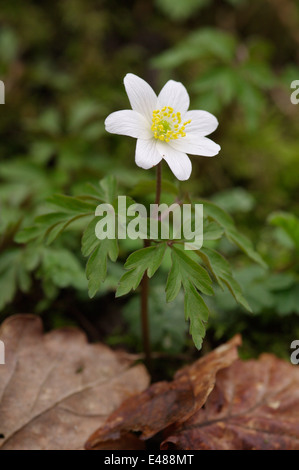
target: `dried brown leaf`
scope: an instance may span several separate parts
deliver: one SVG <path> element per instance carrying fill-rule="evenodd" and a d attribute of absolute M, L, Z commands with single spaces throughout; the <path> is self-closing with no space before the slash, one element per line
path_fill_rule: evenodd
<path fill-rule="evenodd" d="M 183 423 L 177 423 L 168 430 L 168 436 L 161 445 L 161 449 L 204 450 L 299 450 L 299 368 L 266 353 L 259 360 L 237 361 L 230 367 L 219 372 L 214 390 L 210 395 L 204 407 Z"/>
<path fill-rule="evenodd" d="M 178 372 L 172 382 L 159 382 L 152 385 L 148 389 L 123 403 L 109 418 L 103 427 L 99 428 L 88 440 L 86 444 L 86 449 L 105 449 L 109 448 L 120 449 L 128 449 L 124 446 L 127 441 L 132 445 L 132 441 L 137 442 L 144 441 L 174 423 L 185 421 L 204 405 L 208 396 L 214 387 L 216 374 L 220 370 L 232 364 L 237 358 L 237 347 L 240 343 L 240 337 L 236 336 L 233 340 L 215 350 L 193 364 L 182 369 Z"/>
<path fill-rule="evenodd" d="M 6 365 L 0 365 L 0 448 L 13 450 L 68 450 L 81 449 L 88 435 L 116 409 L 122 401 L 146 388 L 149 382 L 148 374 L 142 365 L 133 366 L 134 358 L 125 354 L 118 354 L 101 344 L 88 344 L 85 335 L 76 328 L 62 328 L 43 335 L 41 319 L 31 315 L 16 315 L 6 320 L 2 325 L 0 331 L 0 338 L 6 345 Z"/>

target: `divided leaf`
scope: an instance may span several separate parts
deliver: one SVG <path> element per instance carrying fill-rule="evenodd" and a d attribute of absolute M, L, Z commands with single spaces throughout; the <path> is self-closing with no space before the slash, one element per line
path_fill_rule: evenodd
<path fill-rule="evenodd" d="M 185 295 L 185 312 L 186 320 L 190 320 L 190 333 L 192 337 L 194 343 L 197 349 L 201 349 L 203 340 L 205 336 L 206 330 L 206 324 L 208 320 L 209 314 L 209 310 L 201 296 L 195 288 L 191 283 L 184 283 Z"/>
<path fill-rule="evenodd" d="M 81 241 L 81 250 L 84 257 L 87 257 L 91 255 L 91 254 L 96 248 L 100 243 L 100 241 L 96 236 L 95 229 L 99 219 L 98 217 L 94 217 L 90 222 L 83 233 L 83 235 Z"/>
<path fill-rule="evenodd" d="M 241 304 L 246 309 L 251 312 L 252 311 L 248 303 L 244 297 L 242 291 L 241 287 L 232 274 L 231 268 L 227 260 L 219 253 L 209 248 L 203 248 L 196 253 L 201 257 L 204 262 L 209 268 L 213 274 L 216 280 L 222 289 L 226 285 L 237 302 Z"/>
<path fill-rule="evenodd" d="M 30 256 L 30 261 L 29 263 L 27 257 L 30 250 L 28 248 L 24 250 L 17 248 L 4 252 L 0 254 L 0 309 L 4 308 L 5 305 L 12 301 L 18 289 L 24 293 L 29 291 L 32 282 L 30 273 L 36 266 L 34 256 Z M 38 255 L 36 249 L 34 253 Z"/>
<path fill-rule="evenodd" d="M 88 283 L 89 296 L 93 298 L 100 288 L 101 283 L 105 281 L 107 273 L 107 258 L 109 257 L 111 261 L 115 262 L 118 256 L 118 245 L 117 240 L 113 239 L 105 239 L 99 242 L 98 246 L 94 250 L 91 255 L 87 263 L 86 270 L 86 275 L 89 282 Z"/>
<path fill-rule="evenodd" d="M 112 203 L 117 196 L 117 185 L 115 177 L 110 175 L 100 180 L 98 187 L 88 182 L 84 187 L 83 195 L 79 196 L 81 200 L 93 200 L 97 202 Z"/>
<path fill-rule="evenodd" d="M 218 206 L 208 201 L 204 200 L 197 201 L 204 205 L 204 215 L 210 217 L 220 225 L 224 230 L 226 236 L 229 241 L 236 245 L 249 257 L 254 261 L 264 267 L 268 267 L 267 266 L 264 261 L 258 253 L 254 249 L 252 243 L 245 235 L 240 233 L 236 228 L 233 220 L 229 214 Z"/>
<path fill-rule="evenodd" d="M 68 196 L 59 194 L 51 196 L 47 199 L 48 203 L 58 208 L 62 211 L 66 213 L 71 213 L 80 214 L 88 212 L 94 212 L 95 207 L 95 203 L 89 203 L 80 199 L 79 197 Z"/>
<path fill-rule="evenodd" d="M 154 246 L 147 247 L 136 251 L 129 256 L 125 264 L 125 268 L 130 270 L 124 274 L 120 280 L 119 286 L 116 293 L 116 297 L 122 296 L 137 288 L 140 283 L 146 270 L 148 276 L 152 277 L 162 263 L 166 248 L 166 243 L 161 243 Z"/>
<path fill-rule="evenodd" d="M 82 252 L 84 256 L 90 256 L 87 264 L 86 271 L 89 284 L 89 294 L 92 298 L 99 289 L 102 282 L 105 280 L 107 271 L 107 259 L 108 255 L 112 261 L 116 261 L 118 254 L 118 245 L 116 240 L 100 240 L 96 237 L 95 228 L 99 218 L 94 216 L 96 207 L 103 202 L 112 204 L 116 196 L 116 179 L 110 176 L 100 181 L 98 187 L 91 185 L 87 185 L 85 194 L 78 196 L 53 195 L 47 201 L 59 211 L 53 212 L 39 216 L 35 220 L 36 226 L 25 228 L 16 235 L 15 240 L 19 243 L 27 243 L 32 240 L 45 241 L 46 245 L 50 245 L 70 224 L 82 218 L 87 217 L 92 219 L 83 233 L 82 242 Z"/>
<path fill-rule="evenodd" d="M 182 281 L 179 262 L 178 262 L 177 258 L 174 254 L 174 251 L 172 251 L 172 265 L 167 279 L 166 290 L 166 301 L 168 302 L 172 302 L 177 296 L 178 295 L 181 288 Z"/>
<path fill-rule="evenodd" d="M 197 263 L 184 252 L 173 245 L 172 248 L 172 267 L 168 279 L 166 289 L 167 302 L 174 300 L 179 291 L 179 283 L 185 287 L 186 282 L 191 282 L 199 290 L 208 295 L 213 295 L 214 293 L 211 279 L 207 271 L 202 266 Z"/>
<path fill-rule="evenodd" d="M 35 226 L 26 228 L 16 234 L 15 241 L 19 243 L 26 243 L 34 239 L 45 240 L 47 245 L 50 245 L 69 225 L 83 217 L 90 217 L 94 215 L 96 207 L 100 203 L 104 202 L 112 204 L 116 196 L 116 181 L 114 177 L 110 176 L 100 181 L 98 188 L 90 184 L 86 186 L 86 194 L 78 196 L 54 195 L 48 198 L 48 203 L 56 209 L 56 212 L 52 212 L 40 216 L 35 219 Z"/>
<path fill-rule="evenodd" d="M 179 292 L 182 284 L 185 292 L 185 316 L 186 320 L 190 320 L 190 330 L 195 346 L 200 350 L 206 329 L 205 325 L 208 319 L 209 311 L 198 290 L 207 295 L 213 295 L 212 281 L 208 273 L 202 266 L 197 263 L 183 251 L 173 246 L 172 249 L 172 266 L 167 280 L 166 291 L 166 301 L 170 302 L 175 299 Z"/>

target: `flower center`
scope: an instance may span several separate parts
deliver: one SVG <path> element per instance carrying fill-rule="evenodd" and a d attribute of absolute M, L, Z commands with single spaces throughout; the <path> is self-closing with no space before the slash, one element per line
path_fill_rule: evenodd
<path fill-rule="evenodd" d="M 163 141 L 168 142 L 172 139 L 177 139 L 180 137 L 186 137 L 185 126 L 191 123 L 191 119 L 183 123 L 182 124 L 181 116 L 180 112 L 175 113 L 173 108 L 164 106 L 161 110 L 154 110 L 153 113 L 151 130 L 152 130 L 156 139 Z"/>

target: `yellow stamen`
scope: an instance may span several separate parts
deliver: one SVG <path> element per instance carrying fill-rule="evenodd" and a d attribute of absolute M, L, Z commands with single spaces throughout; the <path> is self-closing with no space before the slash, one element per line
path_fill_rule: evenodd
<path fill-rule="evenodd" d="M 180 112 L 175 113 L 173 108 L 168 106 L 164 106 L 161 110 L 159 109 L 153 111 L 151 130 L 152 130 L 154 134 L 154 138 L 163 141 L 168 142 L 172 139 L 177 140 L 175 139 L 181 138 L 186 136 L 185 129 L 186 126 L 191 123 L 191 119 L 185 122 L 181 126 L 182 120 Z"/>

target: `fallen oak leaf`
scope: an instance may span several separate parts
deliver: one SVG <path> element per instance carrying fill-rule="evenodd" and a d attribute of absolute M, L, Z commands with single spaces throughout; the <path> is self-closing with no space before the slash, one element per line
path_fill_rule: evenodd
<path fill-rule="evenodd" d="M 143 365 L 134 365 L 134 357 L 124 354 L 118 354 L 102 344 L 88 344 L 84 333 L 74 328 L 63 328 L 43 334 L 41 318 L 31 315 L 16 315 L 7 319 L 0 328 L 0 339 L 4 342 L 6 351 L 6 364 L 0 367 L 0 449 L 5 450 L 69 450 L 82 449 L 86 438 L 99 422 L 104 422 L 109 414 L 120 405 L 122 401 L 146 388 L 149 382 L 149 377 Z"/>
<path fill-rule="evenodd" d="M 263 354 L 259 360 L 237 361 L 228 368 L 219 372 L 214 390 L 210 395 L 204 408 L 200 410 L 184 423 L 177 423 L 167 430 L 168 435 L 161 445 L 161 450 L 173 449 L 182 450 L 299 450 L 299 369 L 292 365 L 269 354 Z"/>
<path fill-rule="evenodd" d="M 217 372 L 233 363 L 238 358 L 237 347 L 242 341 L 238 334 L 233 339 L 197 361 L 193 364 L 185 367 L 177 372 L 172 382 L 159 382 L 152 385 L 145 391 L 127 400 L 110 416 L 105 424 L 92 434 L 85 445 L 86 449 L 118 449 L 127 450 L 124 444 L 139 436 L 139 442 L 144 441 L 176 422 L 182 422 L 186 420 L 202 407 L 214 387 Z"/>

